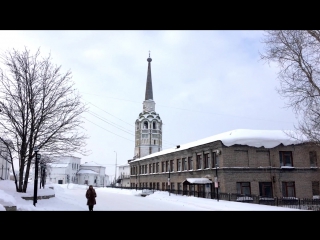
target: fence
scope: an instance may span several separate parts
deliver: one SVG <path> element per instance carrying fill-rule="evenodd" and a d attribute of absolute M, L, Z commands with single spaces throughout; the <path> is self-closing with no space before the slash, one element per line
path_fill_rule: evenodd
<path fill-rule="evenodd" d="M 279 197 L 281 198 L 273 197 L 266 197 L 254 195 L 248 195 L 232 193 L 221 193 L 212 192 L 196 191 L 168 189 L 164 190 L 150 188 L 144 187 L 121 187 L 109 186 L 107 187 L 126 189 L 137 190 L 141 190 L 146 189 L 152 191 L 166 191 L 172 194 L 188 196 L 200 197 L 201 198 L 216 199 L 228 201 L 233 201 L 237 202 L 258 204 L 265 205 L 284 207 L 305 210 L 320 211 L 320 199 L 295 198 L 293 197 Z"/>

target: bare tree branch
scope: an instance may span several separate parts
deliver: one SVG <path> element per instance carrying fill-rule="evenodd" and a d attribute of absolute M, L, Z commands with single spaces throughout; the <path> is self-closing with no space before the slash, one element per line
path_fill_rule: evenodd
<path fill-rule="evenodd" d="M 307 137 L 308 140 L 316 144 L 320 144 L 320 63 L 320 30 L 271 30 L 265 32 L 263 42 L 265 45 L 265 52 L 260 55 L 262 59 L 269 63 L 273 62 L 277 63 L 280 68 L 278 75 L 280 86 L 278 93 L 287 100 L 287 107 L 293 108 L 296 114 L 302 117 L 297 126 L 294 127 L 297 133 L 293 138 L 300 138 Z"/>
<path fill-rule="evenodd" d="M 81 102 L 81 97 L 74 88 L 70 70 L 62 75 L 60 66 L 55 66 L 51 61 L 51 56 L 41 58 L 39 48 L 33 56 L 26 48 L 20 52 L 14 49 L 1 55 L 1 58 L 3 66 L 0 70 L 0 141 L 7 147 L 7 151 L 11 153 L 9 161 L 13 166 L 13 160 L 18 159 L 19 163 L 19 182 L 16 181 L 17 192 L 26 192 L 30 168 L 35 156 L 34 147 L 37 146 L 39 150 L 46 158 L 50 162 L 51 158 L 67 154 L 72 155 L 77 153 L 83 155 L 87 154 L 85 141 L 88 137 L 81 131 L 83 122 L 81 116 L 87 109 L 86 105 Z M 4 144 L 9 139 L 12 144 Z"/>

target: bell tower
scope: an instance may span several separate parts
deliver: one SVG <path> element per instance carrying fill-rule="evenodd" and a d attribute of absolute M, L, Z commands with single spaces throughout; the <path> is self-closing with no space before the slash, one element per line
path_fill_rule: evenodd
<path fill-rule="evenodd" d="M 151 65 L 150 50 L 149 52 L 149 58 L 147 58 L 148 65 L 146 86 L 145 95 L 145 99 L 143 102 L 143 109 L 138 118 L 135 122 L 135 145 L 134 158 L 140 158 L 153 153 L 158 152 L 162 150 L 162 121 L 158 113 L 155 112 L 155 103 L 153 99 L 152 79 L 151 74 Z"/>

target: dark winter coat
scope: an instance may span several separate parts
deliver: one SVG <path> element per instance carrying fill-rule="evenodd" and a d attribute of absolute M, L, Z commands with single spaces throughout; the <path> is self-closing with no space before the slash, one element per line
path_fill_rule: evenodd
<path fill-rule="evenodd" d="M 95 191 L 96 190 L 91 187 L 88 187 L 90 188 L 86 191 L 87 205 L 94 205 L 96 204 L 96 200 L 95 199 L 97 196 Z"/>

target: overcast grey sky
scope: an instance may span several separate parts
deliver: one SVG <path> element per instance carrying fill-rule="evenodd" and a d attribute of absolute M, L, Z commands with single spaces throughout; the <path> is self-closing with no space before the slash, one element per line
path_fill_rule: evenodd
<path fill-rule="evenodd" d="M 224 132 L 236 129 L 280 130 L 292 129 L 297 120 L 292 110 L 285 107 L 285 99 L 281 99 L 276 90 L 279 85 L 277 78 L 277 66 L 270 66 L 259 59 L 259 51 L 263 52 L 264 47 L 261 42 L 263 31 L 222 31 L 218 30 L 198 31 L 135 31 L 87 31 L 72 30 L 56 31 L 0 31 L 0 52 L 12 49 L 22 49 L 26 47 L 34 52 L 39 48 L 43 57 L 51 53 L 53 63 L 61 66 L 64 73 L 70 69 L 75 83 L 85 102 L 89 104 L 90 112 L 84 114 L 86 133 L 91 137 L 87 142 L 87 148 L 92 153 L 88 156 L 80 156 L 82 163 L 92 161 L 106 166 L 106 172 L 110 177 L 114 177 L 116 157 L 118 165 L 127 163 L 134 155 L 134 124 L 142 109 L 142 104 L 144 100 L 147 74 L 147 60 L 150 50 L 153 91 L 156 112 L 160 114 L 163 124 L 163 149 L 190 142 Z"/>

